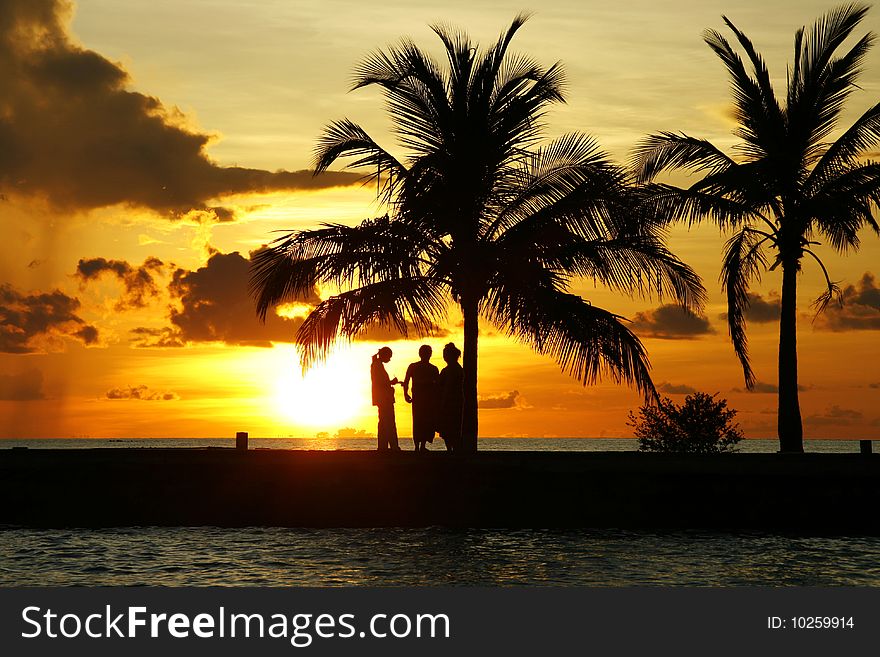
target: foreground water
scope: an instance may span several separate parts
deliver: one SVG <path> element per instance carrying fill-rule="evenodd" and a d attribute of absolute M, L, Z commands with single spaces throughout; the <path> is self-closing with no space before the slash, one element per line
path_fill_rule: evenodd
<path fill-rule="evenodd" d="M 880 586 L 880 539 L 871 537 L 812 537 L 746 533 L 596 531 L 400 529 L 168 528 L 149 527 L 99 530 L 37 530 L 14 528 L 0 529 L 0 586 L 95 585 L 223 586 L 435 586 L 579 585 L 584 586 L 680 585 L 697 586 L 843 586 Z"/>

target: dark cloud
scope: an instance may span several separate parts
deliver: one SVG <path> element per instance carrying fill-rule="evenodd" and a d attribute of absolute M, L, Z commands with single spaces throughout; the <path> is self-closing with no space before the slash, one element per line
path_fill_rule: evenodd
<path fill-rule="evenodd" d="M 0 400 L 11 401 L 27 401 L 44 399 L 43 384 L 43 375 L 40 370 L 33 368 L 17 374 L 0 374 Z"/>
<path fill-rule="evenodd" d="M 62 337 L 75 339 L 87 345 L 97 344 L 99 338 L 97 329 L 87 323 L 76 314 L 80 307 L 79 299 L 70 297 L 58 290 L 48 293 L 22 294 L 7 284 L 0 285 L 0 352 L 11 353 L 30 353 L 38 351 L 58 351 L 63 349 Z"/>
<path fill-rule="evenodd" d="M 697 392 L 697 390 L 689 385 L 681 384 L 674 384 L 667 382 L 662 382 L 657 387 L 658 392 L 661 392 L 669 394 L 693 394 Z"/>
<path fill-rule="evenodd" d="M 171 347 L 173 348 L 185 346 L 185 342 L 179 334 L 179 333 L 169 327 L 157 328 L 138 327 L 130 331 L 133 346 L 138 347 Z"/>
<path fill-rule="evenodd" d="M 874 274 L 867 271 L 856 285 L 847 285 L 842 292 L 842 305 L 831 303 L 817 320 L 816 325 L 821 328 L 833 331 L 864 330 L 880 330 L 880 291 Z"/>
<path fill-rule="evenodd" d="M 777 292 L 770 292 L 766 298 L 759 294 L 753 293 L 747 293 L 749 305 L 745 313 L 746 320 L 750 322 L 759 323 L 770 323 L 779 321 L 780 317 L 780 306 L 781 300 Z M 728 316 L 727 313 L 723 313 L 718 317 L 726 322 Z"/>
<path fill-rule="evenodd" d="M 250 261 L 236 252 L 226 254 L 214 252 L 205 266 L 193 271 L 179 268 L 173 273 L 169 291 L 173 301 L 169 316 L 171 326 L 162 328 L 138 328 L 131 333 L 137 346 L 164 347 L 182 346 L 189 342 L 221 342 L 238 345 L 269 347 L 274 342 L 292 342 L 297 329 L 302 323 L 302 318 L 285 318 L 269 312 L 265 324 L 258 320 L 253 300 L 248 291 Z M 320 300 L 315 290 L 308 298 L 300 300 L 303 304 L 314 305 Z"/>
<path fill-rule="evenodd" d="M 833 404 L 826 412 L 826 416 L 830 417 L 852 419 L 860 419 L 864 416 L 861 412 L 856 410 L 843 408 Z"/>
<path fill-rule="evenodd" d="M 67 210 L 88 209 L 123 203 L 149 208 L 178 217 L 196 209 L 196 218 L 224 221 L 232 218 L 231 209 L 211 206 L 210 201 L 230 194 L 292 189 L 311 189 L 353 184 L 358 176 L 340 172 L 313 177 L 309 171 L 270 171 L 237 167 L 221 167 L 207 156 L 205 149 L 212 137 L 187 126 L 179 109 L 165 107 L 158 98 L 129 90 L 131 80 L 122 66 L 72 42 L 66 28 L 73 10 L 67 0 L 0 0 L 0 187 L 3 191 L 45 198 L 56 207 Z"/>
<path fill-rule="evenodd" d="M 316 289 L 306 298 L 298 300 L 295 304 L 304 306 L 301 316 L 279 316 L 273 312 L 268 313 L 265 325 L 256 318 L 254 301 L 249 292 L 250 260 L 235 252 L 226 254 L 209 247 L 211 255 L 206 265 L 194 271 L 180 268 L 173 271 L 168 289 L 173 303 L 169 312 L 170 327 L 140 327 L 131 331 L 132 343 L 140 347 L 181 347 L 193 342 L 218 342 L 246 346 L 270 347 L 273 342 L 293 342 L 296 332 L 310 309 L 321 301 Z M 372 326 L 356 337 L 360 341 L 388 342 L 415 338 L 419 334 L 412 325 L 407 339 L 390 327 Z M 126 282 L 148 263 L 136 270 L 124 262 L 95 259 L 94 269 L 99 272 L 109 271 Z M 437 328 L 430 337 L 441 338 L 449 335 L 448 330 Z"/>
<path fill-rule="evenodd" d="M 478 403 L 479 408 L 486 409 L 493 409 L 528 408 L 530 407 L 522 395 L 516 390 L 507 393 L 494 395 L 480 396 Z"/>
<path fill-rule="evenodd" d="M 765 382 L 757 381 L 751 391 L 745 388 L 734 388 L 730 391 L 740 393 L 769 393 L 776 394 L 779 390 L 778 386 L 775 384 Z M 809 389 L 808 387 L 800 384 L 798 384 L 798 391 L 805 391 Z"/>
<path fill-rule="evenodd" d="M 358 429 L 350 427 L 344 427 L 335 432 L 335 438 L 374 438 L 375 434 L 362 429 Z"/>
<path fill-rule="evenodd" d="M 819 426 L 840 425 L 847 425 L 855 423 L 863 418 L 863 413 L 857 410 L 844 408 L 837 405 L 831 405 L 824 413 L 807 416 L 804 421 L 807 425 Z"/>
<path fill-rule="evenodd" d="M 771 393 L 773 394 L 778 393 L 779 389 L 777 385 L 770 383 L 759 381 L 757 381 L 751 390 L 746 390 L 744 391 L 755 393 Z M 799 390 L 803 390 L 803 387 L 799 385 Z M 737 389 L 735 390 L 739 392 L 744 390 Z"/>
<path fill-rule="evenodd" d="M 635 332 L 643 337 L 649 337 L 665 339 L 689 339 L 712 333 L 714 332 L 708 319 L 689 312 L 674 304 L 664 304 L 655 309 L 637 313 L 633 319 L 632 326 Z"/>
<path fill-rule="evenodd" d="M 107 391 L 105 395 L 108 400 L 133 400 L 156 401 L 172 401 L 181 398 L 176 393 L 169 391 L 162 391 L 162 392 L 150 390 L 147 385 L 140 385 L 136 386 L 127 386 L 120 388 L 114 388 Z"/>
<path fill-rule="evenodd" d="M 164 266 L 162 261 L 154 257 L 148 258 L 142 265 L 135 267 L 125 261 L 115 260 L 109 260 L 100 257 L 89 259 L 80 259 L 77 266 L 76 275 L 84 285 L 88 281 L 96 280 L 105 274 L 115 277 L 124 284 L 125 292 L 116 304 L 116 309 L 120 311 L 132 308 L 144 308 L 147 304 L 147 298 L 159 296 L 159 289 L 153 276 L 162 270 Z"/>

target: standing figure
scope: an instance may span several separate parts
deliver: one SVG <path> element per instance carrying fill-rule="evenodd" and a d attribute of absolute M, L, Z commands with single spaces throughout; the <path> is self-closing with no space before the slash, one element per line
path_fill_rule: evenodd
<path fill-rule="evenodd" d="M 462 352 L 452 343 L 444 345 L 443 358 L 447 365 L 440 373 L 439 386 L 440 391 L 439 400 L 439 433 L 444 440 L 448 451 L 460 451 L 462 440 L 463 377 L 463 370 L 458 361 Z"/>
<path fill-rule="evenodd" d="M 426 443 L 432 443 L 436 428 L 439 372 L 438 368 L 429 362 L 432 355 L 432 347 L 423 344 L 419 349 L 420 360 L 409 365 L 403 383 L 404 399 L 412 405 L 413 433 L 413 440 L 416 452 L 426 451 Z M 412 393 L 410 396 L 409 387 L 412 381 Z"/>
<path fill-rule="evenodd" d="M 387 346 L 382 348 L 372 358 L 371 370 L 372 393 L 372 404 L 378 408 L 378 450 L 399 450 L 397 431 L 394 410 L 395 396 L 394 385 L 399 383 L 397 378 L 390 379 L 383 364 L 390 362 L 392 355 L 392 350 Z"/>

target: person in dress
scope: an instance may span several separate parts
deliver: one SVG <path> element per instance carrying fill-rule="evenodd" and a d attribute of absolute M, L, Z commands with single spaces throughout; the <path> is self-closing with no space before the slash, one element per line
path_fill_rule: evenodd
<path fill-rule="evenodd" d="M 440 373 L 439 384 L 439 416 L 438 427 L 440 435 L 445 441 L 447 450 L 453 452 L 460 450 L 462 441 L 463 376 L 463 370 L 458 361 L 461 356 L 461 351 L 452 342 L 444 345 L 443 358 L 447 365 Z"/>
<path fill-rule="evenodd" d="M 419 349 L 419 361 L 411 364 L 407 369 L 403 383 L 404 399 L 412 405 L 413 439 L 416 453 L 427 451 L 426 444 L 432 443 L 436 429 L 439 373 L 438 367 L 430 363 L 432 348 L 427 345 L 422 345 Z M 411 382 L 412 393 L 408 390 Z"/>
<path fill-rule="evenodd" d="M 392 356 L 392 350 L 386 346 L 380 349 L 372 358 L 371 370 L 372 396 L 372 404 L 378 408 L 378 423 L 377 434 L 379 451 L 392 450 L 399 450 L 398 439 L 394 410 L 395 396 L 394 385 L 399 383 L 397 378 L 390 379 L 384 365 L 390 361 Z"/>

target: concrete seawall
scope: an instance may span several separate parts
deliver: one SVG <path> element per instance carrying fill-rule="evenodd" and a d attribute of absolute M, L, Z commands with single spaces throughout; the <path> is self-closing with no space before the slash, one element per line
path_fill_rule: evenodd
<path fill-rule="evenodd" d="M 577 527 L 751 529 L 880 535 L 880 455 L 818 454 L 795 455 L 755 454 L 696 456 L 629 453 L 535 452 L 484 452 L 468 458 L 436 452 L 425 455 L 351 451 L 321 452 L 270 450 L 239 452 L 229 449 L 149 449 L 17 450 L 0 450 L 0 524 L 39 527 L 176 525 L 341 527 L 370 526 Z"/>

